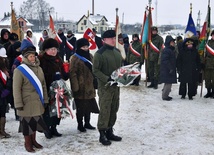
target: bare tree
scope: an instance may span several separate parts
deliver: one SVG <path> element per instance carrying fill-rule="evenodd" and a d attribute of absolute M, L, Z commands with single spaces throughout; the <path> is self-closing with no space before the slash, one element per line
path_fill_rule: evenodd
<path fill-rule="evenodd" d="M 45 2 L 45 0 L 28 0 L 24 1 L 22 5 L 20 7 L 20 15 L 21 15 L 26 18 L 29 19 L 37 19 L 44 22 L 44 21 L 49 19 L 49 12 L 52 13 L 54 13 L 54 7 L 51 7 L 49 3 Z"/>

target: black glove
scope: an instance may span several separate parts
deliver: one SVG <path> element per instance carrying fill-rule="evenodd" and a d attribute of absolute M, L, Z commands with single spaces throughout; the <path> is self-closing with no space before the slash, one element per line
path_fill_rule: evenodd
<path fill-rule="evenodd" d="M 113 83 L 112 86 L 117 86 L 118 85 L 117 81 L 116 83 Z"/>
<path fill-rule="evenodd" d="M 24 110 L 23 107 L 20 107 L 16 108 L 17 110 L 22 111 Z"/>

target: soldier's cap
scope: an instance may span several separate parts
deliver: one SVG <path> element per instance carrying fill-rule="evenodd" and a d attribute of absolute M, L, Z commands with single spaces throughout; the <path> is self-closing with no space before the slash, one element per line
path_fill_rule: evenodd
<path fill-rule="evenodd" d="M 108 30 L 104 32 L 102 36 L 102 38 L 111 38 L 116 37 L 116 35 L 115 30 Z"/>
<path fill-rule="evenodd" d="M 153 31 L 158 31 L 158 28 L 156 26 L 152 26 L 151 29 Z"/>

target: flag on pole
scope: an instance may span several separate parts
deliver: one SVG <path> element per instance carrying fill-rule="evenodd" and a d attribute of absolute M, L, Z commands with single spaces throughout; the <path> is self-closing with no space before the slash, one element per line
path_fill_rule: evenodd
<path fill-rule="evenodd" d="M 87 28 L 83 35 L 83 38 L 87 39 L 89 41 L 90 45 L 89 44 L 89 49 L 92 50 L 96 49 L 97 47 L 96 43 L 94 39 L 95 39 L 95 35 L 94 37 L 93 32 L 90 28 Z"/>
<path fill-rule="evenodd" d="M 122 43 L 120 42 L 119 41 L 119 36 L 122 36 L 121 25 L 120 27 L 119 17 L 120 16 L 116 15 L 116 23 L 115 27 L 116 37 L 116 48 L 118 48 L 119 49 L 122 56 L 124 60 L 126 59 L 126 55 L 124 45 L 123 41 Z"/>
<path fill-rule="evenodd" d="M 192 4 L 190 4 L 190 10 L 188 22 L 186 27 L 185 34 L 184 38 L 191 38 L 192 36 L 197 34 L 196 29 L 193 18 L 192 17 Z"/>
<path fill-rule="evenodd" d="M 208 3 L 208 8 L 206 18 L 201 31 L 199 39 L 201 43 L 200 42 L 199 49 L 199 54 L 202 55 L 203 55 L 206 43 L 208 40 L 210 33 L 210 11 L 211 9 L 210 4 L 210 0 Z M 208 47 L 207 49 L 209 49 Z"/>
<path fill-rule="evenodd" d="M 49 28 L 49 37 L 51 38 L 55 38 L 53 39 L 57 40 L 57 41 L 60 45 L 62 42 L 61 38 L 59 37 L 55 30 L 54 26 L 54 22 L 51 15 L 50 14 Z"/>
<path fill-rule="evenodd" d="M 18 36 L 19 40 L 22 40 L 24 35 L 23 34 L 16 18 L 16 17 L 14 9 L 12 7 L 12 3 L 11 6 L 11 21 L 10 32 L 12 33 L 16 33 Z"/>

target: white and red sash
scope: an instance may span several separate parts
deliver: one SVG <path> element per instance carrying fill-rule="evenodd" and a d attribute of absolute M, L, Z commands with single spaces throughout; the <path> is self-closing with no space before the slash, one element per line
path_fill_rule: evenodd
<path fill-rule="evenodd" d="M 160 51 L 152 42 L 148 43 L 150 44 L 151 49 L 155 51 L 156 53 L 160 53 Z"/>
<path fill-rule="evenodd" d="M 2 81 L 4 85 L 6 85 L 7 79 L 7 78 L 6 74 L 2 71 L 0 69 L 0 78 Z"/>
<path fill-rule="evenodd" d="M 135 50 L 132 46 L 132 42 L 130 45 L 130 49 L 133 54 L 138 57 L 142 56 L 141 55 L 140 53 Z"/>
<path fill-rule="evenodd" d="M 212 55 L 214 56 L 214 49 L 212 49 L 207 43 L 206 46 L 205 46 L 207 51 Z"/>
<path fill-rule="evenodd" d="M 66 44 L 70 50 L 73 50 L 74 49 L 73 45 L 68 42 L 68 41 L 67 39 Z"/>

